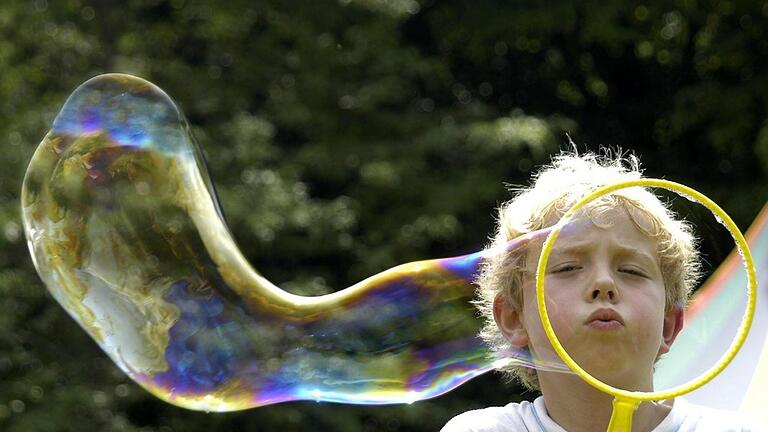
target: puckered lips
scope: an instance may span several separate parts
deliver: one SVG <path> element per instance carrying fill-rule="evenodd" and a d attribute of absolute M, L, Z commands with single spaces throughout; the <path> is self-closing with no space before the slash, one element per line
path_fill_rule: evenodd
<path fill-rule="evenodd" d="M 589 316 L 585 322 L 585 325 L 596 330 L 616 330 L 624 327 L 624 321 L 621 315 L 613 309 L 607 308 L 601 308 L 596 310 L 591 314 Z"/>

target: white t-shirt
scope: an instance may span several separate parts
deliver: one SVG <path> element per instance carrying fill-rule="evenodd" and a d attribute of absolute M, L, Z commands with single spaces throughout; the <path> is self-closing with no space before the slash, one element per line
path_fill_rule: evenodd
<path fill-rule="evenodd" d="M 492 407 L 465 412 L 453 418 L 442 428 L 440 432 L 513 432 L 517 431 L 532 432 L 567 432 L 548 416 L 543 397 L 541 396 L 532 402 L 511 403 L 502 407 Z M 741 417 L 738 413 L 716 410 L 692 404 L 678 397 L 668 415 L 652 432 L 767 432 L 768 428 L 762 427 Z"/>

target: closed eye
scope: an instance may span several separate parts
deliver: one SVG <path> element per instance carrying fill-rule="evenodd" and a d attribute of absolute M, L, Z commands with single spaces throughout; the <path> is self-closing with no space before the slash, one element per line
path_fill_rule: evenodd
<path fill-rule="evenodd" d="M 649 277 L 648 276 L 644 271 L 639 269 L 630 267 L 631 268 L 622 268 L 618 271 L 628 274 L 645 278 Z"/>
<path fill-rule="evenodd" d="M 564 273 L 581 269 L 581 266 L 574 264 L 562 264 L 564 265 L 559 265 L 553 268 L 551 272 L 554 273 Z"/>

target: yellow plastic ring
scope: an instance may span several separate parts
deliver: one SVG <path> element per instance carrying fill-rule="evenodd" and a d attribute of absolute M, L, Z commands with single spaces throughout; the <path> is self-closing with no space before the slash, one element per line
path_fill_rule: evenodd
<path fill-rule="evenodd" d="M 536 272 L 536 298 L 541 321 L 547 336 L 555 351 L 571 370 L 592 386 L 601 391 L 612 395 L 619 400 L 642 401 L 665 400 L 693 391 L 710 381 L 727 367 L 744 343 L 752 323 L 755 311 L 757 290 L 756 273 L 751 252 L 742 233 L 733 221 L 716 203 L 697 191 L 684 185 L 662 179 L 639 179 L 620 182 L 599 188 L 581 199 L 566 212 L 548 235 L 543 245 Z M 607 194 L 630 187 L 653 187 L 673 191 L 690 200 L 698 202 L 708 208 L 729 231 L 734 239 L 747 271 L 748 282 L 747 286 L 748 298 L 746 313 L 730 347 L 715 365 L 694 379 L 665 391 L 643 392 L 629 391 L 611 386 L 595 378 L 583 369 L 571 358 L 558 339 L 550 322 L 545 301 L 544 276 L 549 257 L 562 228 L 573 218 L 576 213 L 590 202 Z"/>

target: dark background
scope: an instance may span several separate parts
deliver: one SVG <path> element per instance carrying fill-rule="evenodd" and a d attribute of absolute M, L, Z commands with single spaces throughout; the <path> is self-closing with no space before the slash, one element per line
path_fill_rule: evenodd
<path fill-rule="evenodd" d="M 176 100 L 186 114 L 207 157 L 228 222 L 245 256 L 269 279 L 295 294 L 314 295 L 332 292 L 396 264 L 419 259 L 456 255 L 481 249 L 492 231 L 494 208 L 510 196 L 504 184 L 525 183 L 533 169 L 567 144 L 567 132 L 581 150 L 617 145 L 640 154 L 648 175 L 690 184 L 717 201 L 745 230 L 768 198 L 768 2 L 715 0 L 535 2 L 475 0 L 286 0 L 208 2 L 188 0 L 62 1 L 0 2 L 0 431 L 23 431 L 435 431 L 459 411 L 533 397 L 490 373 L 444 396 L 410 405 L 372 407 L 310 402 L 287 403 L 235 413 L 210 414 L 188 411 L 158 401 L 129 380 L 48 294 L 32 267 L 21 224 L 18 194 L 27 163 L 69 93 L 86 79 L 103 72 L 128 72 L 155 82 Z M 725 233 L 707 227 L 705 252 L 714 267 L 733 245 Z M 703 217 L 694 205 L 682 208 L 693 219 Z"/>

